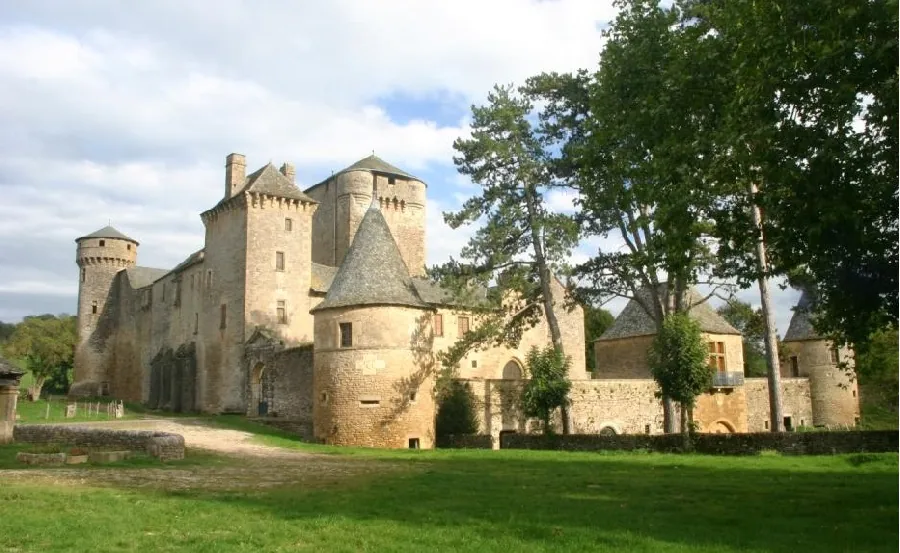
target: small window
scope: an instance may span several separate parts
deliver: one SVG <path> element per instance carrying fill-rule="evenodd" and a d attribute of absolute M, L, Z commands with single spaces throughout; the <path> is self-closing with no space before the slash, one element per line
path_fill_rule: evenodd
<path fill-rule="evenodd" d="M 769 421 L 767 420 L 765 421 L 764 422 L 764 428 L 768 430 L 769 428 Z"/>
<path fill-rule="evenodd" d="M 276 271 L 284 271 L 285 267 L 285 261 L 283 252 L 276 252 Z"/>
<path fill-rule="evenodd" d="M 790 356 L 790 363 L 791 377 L 795 378 L 799 377 L 799 362 L 797 356 Z"/>
<path fill-rule="evenodd" d="M 417 398 L 417 392 L 415 391 L 411 391 L 408 395 L 410 403 L 411 402 L 416 402 Z"/>
<path fill-rule="evenodd" d="M 805 420 L 803 419 L 800 420 L 800 425 L 801 427 L 805 426 Z"/>
<path fill-rule="evenodd" d="M 129 252 L 131 249 L 131 244 L 127 244 L 126 247 L 126 248 Z"/>
<path fill-rule="evenodd" d="M 208 288 L 212 286 L 212 272 L 213 271 L 209 270 L 207 272 L 207 280 L 206 284 Z"/>
<path fill-rule="evenodd" d="M 397 182 L 396 181 L 395 177 L 391 176 L 389 176 L 387 180 L 387 181 L 389 185 L 393 185 Z"/>
<path fill-rule="evenodd" d="M 380 405 L 380 400 L 376 398 L 360 398 L 360 406 L 365 407 L 375 407 Z"/>
<path fill-rule="evenodd" d="M 471 362 L 471 366 L 472 368 L 476 368 L 478 367 L 478 363 L 477 360 L 472 360 Z"/>
<path fill-rule="evenodd" d="M 286 308 L 285 304 L 285 300 L 277 300 L 277 319 L 279 324 L 286 324 L 287 322 Z"/>
<path fill-rule="evenodd" d="M 86 269 L 82 268 L 81 273 L 81 282 L 85 282 L 86 278 Z"/>
<path fill-rule="evenodd" d="M 327 392 L 322 392 L 320 395 L 320 403 L 325 404 L 327 403 L 328 397 Z"/>
<path fill-rule="evenodd" d="M 856 398 L 857 394 L 856 390 L 852 390 L 852 397 Z"/>
<path fill-rule="evenodd" d="M 99 243 L 99 247 L 105 247 L 105 240 L 100 240 Z"/>
<path fill-rule="evenodd" d="M 793 430 L 792 421 L 792 417 L 788 416 L 784 417 L 783 418 L 783 424 L 786 431 L 791 431 Z"/>
<path fill-rule="evenodd" d="M 837 348 L 832 348 L 830 351 L 831 364 L 838 364 L 840 361 L 839 352 Z"/>
<path fill-rule="evenodd" d="M 285 221 L 285 231 L 290 232 L 292 231 L 292 223 L 293 223 L 291 218 L 286 218 Z"/>
<path fill-rule="evenodd" d="M 469 317 L 464 316 L 460 316 L 458 319 L 458 332 L 459 336 L 462 336 L 469 331 L 470 326 L 469 325 Z"/>
<path fill-rule="evenodd" d="M 347 322 L 343 323 L 339 323 L 340 341 L 340 348 L 347 348 L 352 347 L 353 343 L 352 330 L 352 323 Z"/>
<path fill-rule="evenodd" d="M 420 447 L 420 442 L 418 438 L 410 438 L 408 441 L 408 448 L 411 449 L 419 449 Z"/>
<path fill-rule="evenodd" d="M 708 342 L 709 354 L 709 366 L 719 372 L 725 372 L 726 368 L 725 357 L 725 347 L 723 342 Z"/>
<path fill-rule="evenodd" d="M 443 318 L 442 314 L 435 314 L 433 317 L 433 322 L 434 336 L 439 337 L 443 336 Z"/>
<path fill-rule="evenodd" d="M 651 425 L 649 424 L 645 424 L 644 430 L 645 434 L 650 434 L 651 432 Z"/>
<path fill-rule="evenodd" d="M 198 333 L 199 325 L 199 314 L 195 313 L 193 334 L 197 334 Z"/>
<path fill-rule="evenodd" d="M 221 304 L 220 307 L 220 328 L 225 330 L 226 326 L 226 313 L 227 311 L 226 304 Z"/>
<path fill-rule="evenodd" d="M 92 304 L 92 314 L 97 314 L 98 310 L 98 306 L 97 301 L 93 301 Z"/>

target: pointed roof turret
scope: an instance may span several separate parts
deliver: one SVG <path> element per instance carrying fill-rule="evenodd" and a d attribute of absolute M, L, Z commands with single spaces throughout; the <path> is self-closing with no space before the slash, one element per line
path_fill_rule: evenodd
<path fill-rule="evenodd" d="M 336 274 L 322 303 L 312 309 L 313 313 L 326 309 L 365 305 L 394 305 L 424 308 L 430 307 L 419 297 L 396 243 L 380 210 L 374 204 L 366 213 L 359 226 L 352 244 Z"/>
<path fill-rule="evenodd" d="M 356 162 L 342 170 L 338 173 L 357 170 L 361 170 L 388 174 L 418 180 L 416 177 L 400 169 L 372 154 L 371 155 Z"/>
<path fill-rule="evenodd" d="M 126 240 L 132 242 L 137 245 L 140 245 L 136 240 L 125 235 L 113 227 L 111 226 L 106 226 L 96 231 L 76 239 L 77 242 L 83 239 L 92 238 L 105 238 Z"/>
<path fill-rule="evenodd" d="M 787 331 L 783 340 L 784 342 L 808 340 L 815 340 L 824 339 L 814 329 L 811 318 L 814 309 L 812 295 L 804 289 L 799 300 L 795 308 Z"/>
<path fill-rule="evenodd" d="M 602 341 L 641 336 L 655 335 L 657 331 L 653 319 L 635 299 L 631 299 L 609 329 L 597 339 Z M 719 315 L 705 302 L 697 304 L 703 297 L 695 290 L 691 288 L 686 295 L 685 301 L 694 304 L 688 312 L 691 318 L 698 323 L 702 332 L 713 334 L 729 334 L 740 335 L 740 332 Z M 648 303 L 652 301 L 648 290 L 642 290 L 640 293 L 643 300 Z M 661 288 L 667 284 L 660 284 Z"/>
<path fill-rule="evenodd" d="M 261 168 L 246 177 L 246 182 L 241 191 L 244 192 L 252 192 L 290 199 L 294 199 L 309 203 L 318 203 L 300 190 L 289 178 L 280 171 L 270 162 Z"/>

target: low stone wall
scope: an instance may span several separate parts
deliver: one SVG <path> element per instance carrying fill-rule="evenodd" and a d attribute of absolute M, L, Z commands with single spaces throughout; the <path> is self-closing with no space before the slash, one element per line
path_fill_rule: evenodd
<path fill-rule="evenodd" d="M 461 449 L 492 449 L 493 445 L 492 436 L 485 434 L 464 434 L 460 435 L 453 435 L 438 437 L 435 444 L 438 448 Z"/>
<path fill-rule="evenodd" d="M 14 427 L 13 438 L 15 442 L 50 444 L 62 444 L 85 447 L 113 447 L 133 451 L 145 451 L 150 455 L 164 461 L 184 458 L 184 438 L 177 434 L 152 431 L 117 430 L 81 427 L 66 425 L 18 425 Z"/>
<path fill-rule="evenodd" d="M 898 452 L 898 431 L 844 431 L 837 432 L 765 433 L 729 434 L 695 434 L 693 438 L 693 453 L 723 455 L 754 455 L 764 451 L 774 451 L 791 455 L 828 455 L 832 454 Z M 643 450 L 668 453 L 679 452 L 682 446 L 682 436 L 678 434 L 668 435 L 558 435 L 547 437 L 541 435 L 503 434 L 500 440 L 500 449 L 538 449 L 580 451 L 628 451 Z"/>

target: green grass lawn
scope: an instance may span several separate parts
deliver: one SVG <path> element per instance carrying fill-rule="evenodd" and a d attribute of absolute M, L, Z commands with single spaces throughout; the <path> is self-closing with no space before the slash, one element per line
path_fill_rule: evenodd
<path fill-rule="evenodd" d="M 26 424 L 33 423 L 51 423 L 117 420 L 107 415 L 106 408 L 109 399 L 101 399 L 99 414 L 87 411 L 85 401 L 78 401 L 78 409 L 75 418 L 65 418 L 67 400 L 51 400 L 42 399 L 32 402 L 21 396 L 17 403 L 18 423 Z M 125 414 L 125 419 L 132 419 L 141 418 L 144 414 L 135 412 L 126 405 Z"/>
<path fill-rule="evenodd" d="M 185 461 L 163 464 L 146 458 L 118 468 L 95 467 L 34 470 L 13 473 L 0 469 L 0 551 L 189 551 L 193 552 L 364 551 L 577 551 L 714 552 L 897 551 L 898 465 L 896 454 L 819 457 L 760 456 L 747 458 L 648 454 L 599 454 L 527 451 L 432 451 L 340 449 L 308 445 L 266 429 L 261 440 L 321 455 L 295 460 L 250 460 L 216 457 L 191 451 Z M 283 478 L 279 485 L 257 488 L 246 481 L 264 475 Z M 0 467 L 12 468 L 15 446 L 1 446 Z M 254 424 L 217 416 L 215 423 L 252 430 Z M 104 475 L 144 476 L 141 484 L 115 479 L 107 482 Z M 174 481 L 187 481 L 188 486 L 172 487 Z"/>

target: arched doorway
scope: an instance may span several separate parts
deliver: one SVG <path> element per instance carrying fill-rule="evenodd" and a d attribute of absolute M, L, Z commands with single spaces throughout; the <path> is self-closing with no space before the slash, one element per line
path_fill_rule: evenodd
<path fill-rule="evenodd" d="M 520 388 L 522 377 L 522 369 L 517 360 L 512 359 L 503 366 L 501 377 L 503 381 L 501 384 L 501 432 L 517 432 L 524 423 L 524 419 L 521 415 L 516 398 L 520 392 Z"/>
<path fill-rule="evenodd" d="M 522 368 L 518 361 L 513 359 L 506 363 L 506 364 L 503 368 L 501 378 L 508 380 L 518 380 L 522 379 L 523 373 Z"/>
<path fill-rule="evenodd" d="M 274 378 L 271 370 L 267 370 L 263 363 L 257 363 L 251 373 L 252 390 L 251 405 L 251 412 L 255 412 L 257 416 L 267 416 L 271 410 L 273 405 L 274 385 Z"/>
<path fill-rule="evenodd" d="M 617 435 L 617 434 L 616 430 L 611 426 L 607 425 L 601 428 L 599 432 L 599 435 L 604 436 L 613 436 Z"/>
<path fill-rule="evenodd" d="M 724 420 L 720 420 L 715 423 L 712 428 L 712 433 L 734 433 L 735 431 L 734 427 L 728 422 Z"/>

